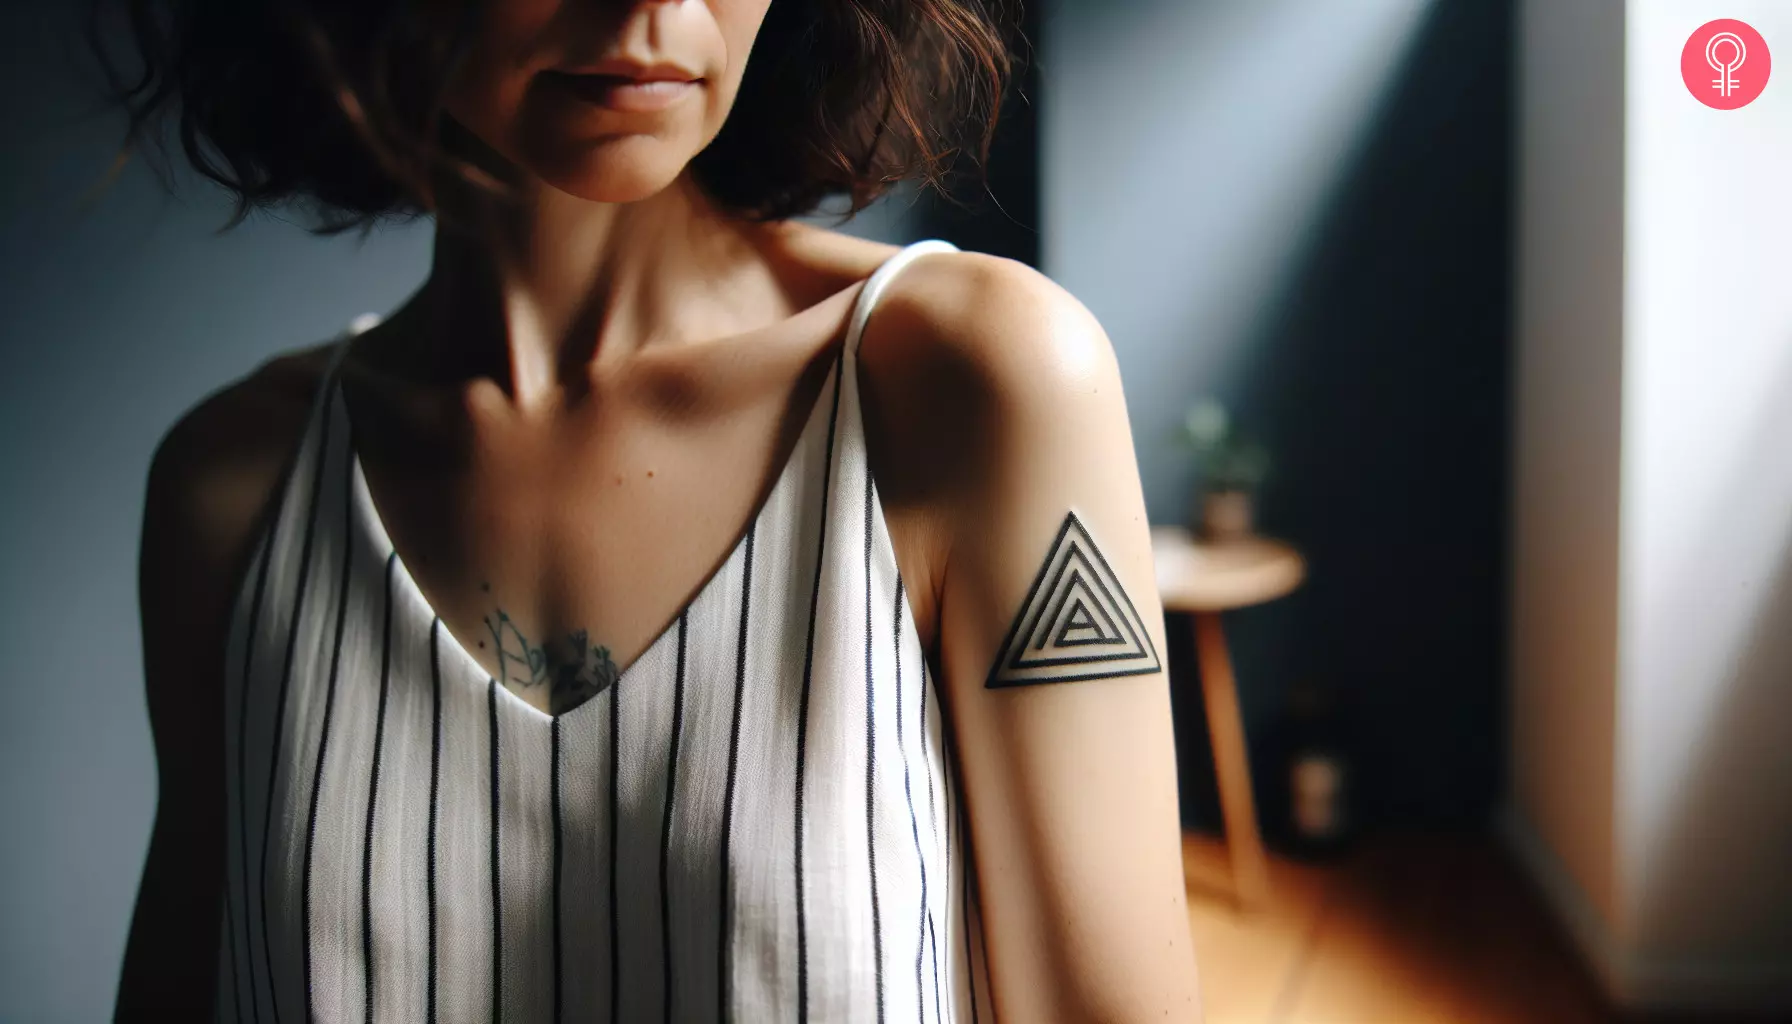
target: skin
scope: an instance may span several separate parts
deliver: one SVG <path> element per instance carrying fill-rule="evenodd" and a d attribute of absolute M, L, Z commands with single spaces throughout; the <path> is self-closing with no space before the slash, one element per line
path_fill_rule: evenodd
<path fill-rule="evenodd" d="M 721 128 L 768 0 L 692 0 L 611 5 L 512 0 L 495 8 L 448 107 L 476 158 L 523 193 L 518 206 L 460 199 L 466 233 L 438 227 L 431 277 L 398 312 L 354 341 L 342 380 L 370 492 L 400 555 L 446 627 L 494 676 L 546 709 L 558 687 L 527 681 L 500 652 L 542 648 L 541 664 L 598 666 L 591 647 L 626 668 L 719 566 L 775 479 L 820 391 L 859 287 L 894 248 L 795 223 L 750 226 L 728 218 L 691 185 L 685 165 Z M 951 709 L 980 881 L 994 1004 L 1000 1019 L 1034 1021 L 1196 1021 L 1201 1016 L 1182 885 L 1169 695 L 1163 672 L 988 690 L 991 665 L 1069 511 L 1086 526 L 1162 655 L 1164 644 L 1143 500 L 1114 352 L 1099 324 L 1075 298 L 1028 266 L 972 252 L 919 257 L 887 289 L 861 341 L 860 372 L 871 461 L 920 637 Z M 222 656 L 231 598 L 323 370 L 323 347 L 280 356 L 192 408 L 162 440 L 150 469 L 139 574 L 148 700 L 162 793 L 120 989 L 120 1018 L 195 1019 L 210 1011 L 222 869 Z M 680 63 L 703 78 L 686 101 L 657 113 L 622 113 L 565 101 L 544 91 L 542 74 L 621 54 Z"/>

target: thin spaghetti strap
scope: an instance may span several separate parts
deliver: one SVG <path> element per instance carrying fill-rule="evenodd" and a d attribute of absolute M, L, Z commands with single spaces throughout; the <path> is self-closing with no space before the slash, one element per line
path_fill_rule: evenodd
<path fill-rule="evenodd" d="M 346 416 L 345 411 L 333 408 L 333 402 L 339 402 L 338 394 L 340 386 L 338 377 L 341 366 L 355 337 L 379 323 L 382 319 L 377 314 L 367 313 L 357 317 L 348 325 L 331 345 L 319 386 L 314 395 L 308 419 L 307 432 L 316 429 L 322 417 L 336 415 Z"/>
<path fill-rule="evenodd" d="M 856 351 L 866 323 L 882 292 L 892 279 L 913 259 L 932 252 L 958 251 L 956 245 L 941 239 L 925 239 L 908 244 L 885 260 L 867 281 L 855 303 L 846 340 L 846 352 L 856 357 Z"/>

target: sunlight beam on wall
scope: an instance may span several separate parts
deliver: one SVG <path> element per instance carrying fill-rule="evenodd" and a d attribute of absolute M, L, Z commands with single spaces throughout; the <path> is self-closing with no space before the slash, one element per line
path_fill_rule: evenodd
<path fill-rule="evenodd" d="M 1040 56 L 1045 115 L 1041 127 L 1044 270 L 1085 302 L 1104 325 L 1118 350 L 1154 522 L 1182 515 L 1183 460 L 1162 440 L 1192 396 L 1219 389 L 1261 308 L 1274 297 L 1300 256 L 1303 240 L 1372 123 L 1431 0 L 1363 0 L 1349 4 L 1315 4 L 1301 0 L 1158 0 L 1124 4 L 1054 0 L 1044 19 Z"/>

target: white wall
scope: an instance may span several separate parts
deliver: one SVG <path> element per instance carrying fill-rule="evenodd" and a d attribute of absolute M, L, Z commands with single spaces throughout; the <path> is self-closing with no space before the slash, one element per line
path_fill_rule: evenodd
<path fill-rule="evenodd" d="M 1792 60 L 1792 6 L 1770 0 L 1529 0 L 1522 39 L 1524 186 L 1521 218 L 1520 371 L 1513 705 L 1513 832 L 1613 993 L 1623 1003 L 1654 1007 L 1792 1007 L 1792 85 L 1783 69 L 1751 106 L 1713 111 L 1690 96 L 1680 77 L 1680 50 L 1696 28 L 1714 17 L 1741 18 Z M 1614 345 L 1613 275 L 1621 274 L 1621 317 Z"/>
<path fill-rule="evenodd" d="M 1626 335 L 1618 818 L 1627 904 L 1635 909 L 1637 955 L 1700 985 L 1773 978 L 1792 996 L 1792 69 L 1781 67 L 1757 101 L 1736 111 L 1715 111 L 1691 99 L 1680 77 L 1680 50 L 1695 28 L 1714 18 L 1738 18 L 1754 26 L 1782 60 L 1792 60 L 1792 7 L 1779 0 L 1630 0 L 1627 40 Z"/>

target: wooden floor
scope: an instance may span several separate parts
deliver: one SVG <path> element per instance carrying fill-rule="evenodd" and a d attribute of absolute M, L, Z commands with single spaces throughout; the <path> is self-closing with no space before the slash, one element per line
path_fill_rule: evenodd
<path fill-rule="evenodd" d="M 1188 837 L 1184 849 L 1192 932 L 1201 973 L 1207 1024 L 1602 1024 L 1615 1020 L 1528 882 L 1489 835 L 1423 835 L 1382 837 L 1364 843 L 1338 864 L 1317 867 L 1277 859 L 1272 863 L 1269 905 L 1251 912 L 1237 912 L 1229 896 L 1224 849 L 1216 839 Z"/>

